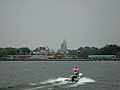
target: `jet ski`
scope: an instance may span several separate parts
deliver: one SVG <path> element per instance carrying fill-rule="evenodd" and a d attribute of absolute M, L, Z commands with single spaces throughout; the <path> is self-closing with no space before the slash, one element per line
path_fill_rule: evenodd
<path fill-rule="evenodd" d="M 80 75 L 73 75 L 71 76 L 67 79 L 64 81 L 73 82 L 78 82 L 81 78 L 83 74 L 81 73 L 78 74 Z"/>
<path fill-rule="evenodd" d="M 81 79 L 82 73 L 79 73 L 79 70 L 80 68 L 76 66 L 75 67 L 71 69 L 74 71 L 74 75 L 71 76 L 67 79 L 64 81 L 75 82 L 79 81 L 80 77 Z"/>

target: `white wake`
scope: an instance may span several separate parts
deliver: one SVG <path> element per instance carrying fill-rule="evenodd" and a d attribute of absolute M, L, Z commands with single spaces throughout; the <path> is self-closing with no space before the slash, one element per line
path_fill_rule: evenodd
<path fill-rule="evenodd" d="M 43 88 L 48 88 L 48 90 L 54 89 L 53 88 L 53 86 L 58 86 L 67 84 L 69 82 L 64 81 L 69 78 L 58 78 L 56 79 L 50 79 L 46 81 L 40 82 L 39 83 L 40 86 L 32 87 L 34 88 L 24 89 L 27 90 L 37 90 Z M 33 86 L 38 84 L 32 83 L 28 84 L 32 86 L 33 84 Z M 49 89 L 49 87 L 50 87 L 50 88 Z M 52 88 L 51 89 L 51 87 L 52 87 Z"/>
<path fill-rule="evenodd" d="M 52 89 L 56 90 L 54 88 L 54 86 L 62 86 L 62 88 L 65 88 L 76 87 L 80 85 L 84 85 L 84 84 L 96 82 L 94 79 L 86 77 L 81 77 L 79 81 L 77 82 L 72 83 L 71 81 L 71 83 L 68 81 L 65 80 L 69 78 L 64 78 L 58 77 L 60 78 L 45 80 L 47 81 L 39 82 L 38 84 L 34 83 L 30 83 L 32 87 L 33 84 L 33 86 L 36 85 L 37 85 L 37 86 L 29 88 L 30 89 L 24 89 L 27 90 L 39 90 L 41 88 L 48 88 L 48 90 L 52 90 L 50 89 L 54 90 Z M 81 73 L 78 75 L 82 76 L 84 74 Z M 51 89 L 51 87 L 52 87 L 52 88 Z"/>
<path fill-rule="evenodd" d="M 66 79 L 69 79 L 67 78 L 59 78 L 55 79 L 50 79 L 46 81 L 42 82 L 39 83 L 41 84 L 47 84 L 54 83 L 65 82 Z"/>
<path fill-rule="evenodd" d="M 82 78 L 77 82 L 73 84 L 66 86 L 69 87 L 75 87 L 81 85 L 83 85 L 87 83 L 91 83 L 96 82 L 96 81 L 90 78 L 84 77 Z"/>

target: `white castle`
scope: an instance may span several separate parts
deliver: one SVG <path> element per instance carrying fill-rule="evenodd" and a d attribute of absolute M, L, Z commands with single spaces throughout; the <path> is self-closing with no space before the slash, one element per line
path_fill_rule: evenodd
<path fill-rule="evenodd" d="M 65 53 L 67 52 L 67 43 L 64 38 L 63 44 L 62 42 L 60 52 Z"/>

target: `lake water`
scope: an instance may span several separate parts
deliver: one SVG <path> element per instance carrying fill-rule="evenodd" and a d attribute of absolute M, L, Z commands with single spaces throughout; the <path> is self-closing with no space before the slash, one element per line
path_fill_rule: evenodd
<path fill-rule="evenodd" d="M 0 90 L 120 90 L 120 62 L 118 61 L 0 61 Z M 80 71 L 83 75 L 81 79 L 76 83 L 70 83 L 64 80 L 73 74 L 73 70 L 72 72 L 71 68 L 77 65 L 81 68 Z"/>

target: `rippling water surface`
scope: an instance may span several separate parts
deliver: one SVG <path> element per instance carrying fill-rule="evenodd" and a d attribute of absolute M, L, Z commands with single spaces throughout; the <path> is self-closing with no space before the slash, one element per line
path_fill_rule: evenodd
<path fill-rule="evenodd" d="M 120 62 L 118 61 L 25 61 L 1 61 L 0 64 L 0 90 L 120 90 L 120 67 Z M 76 83 L 72 83 L 64 80 L 68 79 L 67 78 L 73 74 L 73 71 L 70 69 L 75 66 L 77 66 L 76 65 L 80 67 L 80 73 L 83 74 L 82 78 L 77 82 Z"/>

